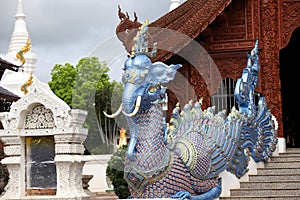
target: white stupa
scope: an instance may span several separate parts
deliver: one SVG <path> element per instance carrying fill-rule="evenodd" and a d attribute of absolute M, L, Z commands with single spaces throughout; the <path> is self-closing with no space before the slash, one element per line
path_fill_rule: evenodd
<path fill-rule="evenodd" d="M 32 46 L 29 51 L 24 54 L 25 62 L 20 70 L 16 72 L 10 70 L 6 70 L 1 80 L 0 85 L 21 97 L 25 94 L 21 91 L 21 87 L 30 77 L 31 72 L 34 77 L 35 65 L 37 61 L 36 55 L 32 52 Z M 8 53 L 4 56 L 6 60 L 20 66 L 22 64 L 16 56 L 16 55 L 26 44 L 29 39 L 30 42 L 30 37 L 27 29 L 25 19 L 26 17 L 23 11 L 23 0 L 18 0 L 17 9 L 17 13 L 15 16 L 16 22 L 15 20 L 15 25 L 13 33 L 12 32 Z"/>

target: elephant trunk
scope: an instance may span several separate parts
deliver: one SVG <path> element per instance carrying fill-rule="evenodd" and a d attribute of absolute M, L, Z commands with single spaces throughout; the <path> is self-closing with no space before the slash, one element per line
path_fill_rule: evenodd
<path fill-rule="evenodd" d="M 123 113 L 126 115 L 126 118 L 130 132 L 130 141 L 128 147 L 127 154 L 128 158 L 132 160 L 134 159 L 134 155 L 135 147 L 137 140 L 138 129 L 138 125 L 134 116 L 126 113 L 134 113 L 135 111 L 136 103 L 137 99 L 140 99 L 140 97 L 136 92 L 136 86 L 135 86 L 132 84 L 126 84 L 124 88 L 124 89 L 122 97 Z"/>
<path fill-rule="evenodd" d="M 135 85 L 126 83 L 128 84 L 125 84 L 123 93 L 122 94 L 122 98 L 123 112 L 128 113 L 132 113 L 134 109 L 135 103 L 138 95 L 136 91 L 137 91 L 137 87 Z"/>
<path fill-rule="evenodd" d="M 128 145 L 127 156 L 132 160 L 133 160 L 135 151 L 135 147 L 137 140 L 138 129 L 138 125 L 136 123 L 134 118 L 130 117 L 126 117 L 126 118 L 130 132 L 130 141 Z"/>

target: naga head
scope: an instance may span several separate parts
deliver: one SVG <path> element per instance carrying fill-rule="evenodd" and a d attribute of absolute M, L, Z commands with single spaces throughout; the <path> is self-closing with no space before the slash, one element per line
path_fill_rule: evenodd
<path fill-rule="evenodd" d="M 128 154 L 133 153 L 138 133 L 138 125 L 136 124 L 135 115 L 141 110 L 147 110 L 153 104 L 163 102 L 166 95 L 166 89 L 165 84 L 174 79 L 176 72 L 181 66 L 180 64 L 174 65 L 167 65 L 161 62 L 152 63 L 150 57 L 156 54 L 156 47 L 155 44 L 151 52 L 148 52 L 147 29 L 147 20 L 140 28 L 135 39 L 135 45 L 133 46 L 131 56 L 125 61 L 123 69 L 122 81 L 124 85 L 124 89 L 122 95 L 122 103 L 117 112 L 111 115 L 104 114 L 108 117 L 115 117 L 122 112 L 126 115 L 128 124 L 130 131 L 130 143 L 128 149 Z"/>
<path fill-rule="evenodd" d="M 123 69 L 122 81 L 124 85 L 124 88 L 122 96 L 122 103 L 116 113 L 109 115 L 104 113 L 106 116 L 111 118 L 115 117 L 123 111 L 124 114 L 129 117 L 133 117 L 140 109 L 145 110 L 149 108 L 152 103 L 157 102 L 163 101 L 166 94 L 166 88 L 164 85 L 174 78 L 176 72 L 181 66 L 180 64 L 174 65 L 169 66 L 161 62 L 157 62 L 153 63 L 150 58 L 156 55 L 156 43 L 153 44 L 152 51 L 148 53 L 148 46 L 149 42 L 147 38 L 148 38 L 148 20 L 146 20 L 144 24 L 142 24 L 137 33 L 134 39 L 135 43 L 132 49 L 130 57 L 125 61 Z"/>
<path fill-rule="evenodd" d="M 135 38 L 134 39 L 135 43 L 132 49 L 130 57 L 125 61 L 123 71 L 122 81 L 124 85 L 124 89 L 122 97 L 123 109 L 124 114 L 130 117 L 135 115 L 138 111 L 138 109 L 148 109 L 151 104 L 158 101 L 162 100 L 165 96 L 165 87 L 162 85 L 173 79 L 176 72 L 180 65 L 174 65 L 168 66 L 161 62 L 151 63 L 150 57 L 156 56 L 156 43 L 153 44 L 152 52 L 148 52 L 148 46 L 149 42 L 147 38 L 148 38 L 148 20 L 146 20 L 144 24 L 140 27 Z M 135 101 L 136 103 L 134 107 Z"/>
<path fill-rule="evenodd" d="M 152 63 L 149 57 L 145 54 L 141 54 L 134 57 L 131 57 L 127 59 L 124 65 L 124 71 L 122 77 L 122 81 L 124 85 L 124 88 L 122 96 L 123 112 L 125 115 L 130 117 L 135 115 L 139 109 L 145 110 L 149 108 L 152 103 L 157 102 L 163 101 L 165 96 L 166 88 L 164 85 L 174 78 L 177 69 L 181 67 L 181 65 L 171 65 L 169 66 L 161 62 Z"/>

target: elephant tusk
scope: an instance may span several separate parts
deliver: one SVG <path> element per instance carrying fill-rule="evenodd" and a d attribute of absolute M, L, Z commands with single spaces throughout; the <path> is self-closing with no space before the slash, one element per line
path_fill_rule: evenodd
<path fill-rule="evenodd" d="M 128 114 L 126 112 L 122 111 L 124 115 L 128 116 L 129 117 L 133 117 L 139 110 L 141 102 L 141 96 L 138 96 L 136 102 L 134 111 L 132 113 Z"/>
<path fill-rule="evenodd" d="M 104 110 L 103 112 L 106 117 L 110 118 L 114 118 L 117 117 L 121 112 L 123 107 L 121 102 L 120 106 L 116 112 L 110 115 L 108 115 Z"/>

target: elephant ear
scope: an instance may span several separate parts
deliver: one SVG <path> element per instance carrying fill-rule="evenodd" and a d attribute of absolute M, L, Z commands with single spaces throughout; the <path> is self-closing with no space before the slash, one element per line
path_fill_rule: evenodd
<path fill-rule="evenodd" d="M 165 64 L 162 62 L 156 62 L 151 65 L 149 73 L 148 73 L 146 82 L 149 83 L 155 84 L 160 83 L 165 84 L 174 79 L 176 73 L 179 68 L 183 66 L 179 64 L 174 65 L 172 64 L 169 66 Z"/>

